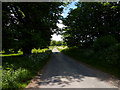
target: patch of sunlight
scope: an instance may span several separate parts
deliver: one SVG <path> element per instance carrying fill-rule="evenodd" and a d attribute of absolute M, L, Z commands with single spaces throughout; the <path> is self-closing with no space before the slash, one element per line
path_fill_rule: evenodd
<path fill-rule="evenodd" d="M 23 53 L 20 49 L 18 52 L 19 54 L 23 54 Z"/>
<path fill-rule="evenodd" d="M 52 49 L 56 46 L 49 46 L 49 49 L 52 50 L 54 50 Z"/>
<path fill-rule="evenodd" d="M 117 8 L 119 6 L 113 6 L 110 8 Z"/>
<path fill-rule="evenodd" d="M 31 53 L 37 53 L 37 48 L 36 50 L 35 48 L 31 50 Z"/>
<path fill-rule="evenodd" d="M 5 54 L 5 51 L 1 51 L 0 57 L 11 56 L 15 56 L 22 55 L 24 53 L 20 50 L 19 49 L 18 53 L 9 54 Z M 37 53 L 46 52 L 44 51 L 48 50 L 48 48 L 40 49 L 41 48 L 37 49 L 35 48 L 31 50 L 31 53 Z M 11 51 L 12 51 L 12 49 L 8 49 Z M 13 52 L 14 52 L 14 51 L 13 50 Z M 4 54 L 3 55 L 3 53 L 4 53 Z"/>
<path fill-rule="evenodd" d="M 40 49 L 41 48 L 37 49 L 35 48 L 31 50 L 31 53 L 37 53 L 46 52 L 44 51 L 48 50 L 48 48 Z"/>
<path fill-rule="evenodd" d="M 5 51 L 0 51 L 0 53 L 5 53 Z"/>
<path fill-rule="evenodd" d="M 22 55 L 22 53 L 18 53 L 16 54 L 0 54 L 0 57 L 9 56 L 15 56 Z"/>
<path fill-rule="evenodd" d="M 110 5 L 110 3 L 108 2 L 102 4 L 105 6 Z"/>
<path fill-rule="evenodd" d="M 68 47 L 66 46 L 59 46 L 58 48 L 62 49 L 66 49 Z"/>
<path fill-rule="evenodd" d="M 48 48 L 44 48 L 43 50 L 42 48 L 42 52 L 46 52 L 44 51 L 48 50 Z"/>

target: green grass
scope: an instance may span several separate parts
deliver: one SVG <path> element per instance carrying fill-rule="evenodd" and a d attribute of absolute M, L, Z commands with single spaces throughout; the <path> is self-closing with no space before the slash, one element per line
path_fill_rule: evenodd
<path fill-rule="evenodd" d="M 5 51 L 0 51 L 0 53 L 5 53 Z"/>
<path fill-rule="evenodd" d="M 2 73 L 3 71 L 2 78 L 2 88 L 5 89 L 14 89 L 19 90 L 17 89 L 25 88 L 25 87 L 36 74 L 37 76 L 38 71 L 41 70 L 46 63 L 49 59 L 49 58 L 51 55 L 51 51 L 49 51 L 48 50 L 49 49 L 44 49 L 40 51 L 43 51 L 43 52 L 36 54 L 35 53 L 28 56 L 19 56 L 13 57 L 15 56 L 7 57 L 3 57 L 2 60 L 2 65 L 3 63 L 2 69 L 3 67 Z M 46 50 L 48 51 L 46 51 L 44 50 Z"/>
<path fill-rule="evenodd" d="M 66 46 L 58 46 L 57 48 L 60 52 L 68 47 Z"/>
<path fill-rule="evenodd" d="M 102 61 L 100 56 L 99 58 L 100 53 L 95 53 L 92 49 L 88 48 L 90 49 L 80 48 L 82 49 L 78 48 L 66 48 L 68 49 L 63 49 L 61 52 L 77 60 L 87 64 L 102 71 L 106 72 L 117 77 L 120 77 L 120 68 L 118 66 L 111 64 L 106 63 L 103 59 Z"/>
<path fill-rule="evenodd" d="M 16 56 L 23 55 L 23 53 L 20 49 L 18 52 L 19 53 L 13 53 L 15 52 L 10 49 L 10 51 L 11 51 L 13 52 L 8 54 L 6 53 L 4 52 L 6 51 L 1 51 L 0 53 L 0 57 L 5 57 L 8 56 L 6 57 L 11 56 Z M 37 53 L 46 52 L 44 51 L 48 50 L 48 48 L 40 49 L 41 48 L 37 49 L 35 49 L 35 48 L 31 50 L 31 53 Z"/>
<path fill-rule="evenodd" d="M 35 49 L 35 48 L 31 50 L 31 53 L 37 53 L 46 52 L 44 51 L 48 50 L 48 48 L 40 49 L 41 48 L 37 49 Z"/>
<path fill-rule="evenodd" d="M 60 46 L 49 46 L 49 49 L 52 50 L 54 49 L 52 48 L 56 48 L 60 51 L 68 47 L 66 46 L 62 46 L 64 45 Z"/>
<path fill-rule="evenodd" d="M 10 49 L 8 50 L 12 52 L 10 53 L 5 53 L 5 51 L 1 51 L 0 56 L 1 57 L 5 57 L 12 56 L 16 56 L 23 55 L 23 53 L 20 49 L 18 52 L 19 53 L 13 53 L 15 52 L 11 50 L 13 49 Z"/>
<path fill-rule="evenodd" d="M 56 46 L 49 46 L 49 49 L 52 50 L 54 50 L 52 49 Z"/>
<path fill-rule="evenodd" d="M 18 53 L 16 54 L 0 54 L 0 57 L 11 56 L 16 56 L 23 55 Z"/>

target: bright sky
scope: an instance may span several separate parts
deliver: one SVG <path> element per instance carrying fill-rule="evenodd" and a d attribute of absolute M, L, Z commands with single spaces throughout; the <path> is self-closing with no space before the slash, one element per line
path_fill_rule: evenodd
<path fill-rule="evenodd" d="M 69 12 L 71 8 L 74 9 L 78 7 L 74 5 L 76 4 L 75 3 L 79 0 L 75 0 L 77 1 L 72 2 L 63 9 L 63 11 L 62 15 L 65 19 L 68 15 L 68 11 Z"/>
<path fill-rule="evenodd" d="M 52 36 L 52 40 L 61 41 L 62 41 L 62 36 L 60 35 L 53 34 Z"/>
<path fill-rule="evenodd" d="M 68 5 L 66 6 L 68 7 L 64 7 L 62 15 L 65 19 L 68 15 L 68 11 L 69 12 L 71 7 L 73 9 L 77 8 L 75 5 L 76 1 L 73 2 Z M 52 36 L 52 40 L 61 41 L 62 41 L 62 36 L 60 35 L 53 34 Z M 61 23 L 57 23 L 57 25 L 59 28 L 63 28 L 65 26 L 63 25 L 61 20 L 58 21 Z"/>

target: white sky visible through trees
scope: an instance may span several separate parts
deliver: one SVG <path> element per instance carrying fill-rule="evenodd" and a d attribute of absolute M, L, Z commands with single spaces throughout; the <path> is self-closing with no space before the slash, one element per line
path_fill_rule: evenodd
<path fill-rule="evenodd" d="M 63 13 L 61 14 L 64 18 L 68 16 L 68 12 L 69 12 L 71 7 L 73 9 L 77 8 L 75 5 L 76 1 L 71 3 L 70 4 L 65 7 L 64 6 Z M 61 41 L 62 41 L 62 36 L 60 35 L 53 34 L 52 36 L 52 40 Z M 59 28 L 63 28 L 65 26 L 63 25 L 61 20 L 57 20 L 61 23 L 57 23 L 57 25 Z"/>
<path fill-rule="evenodd" d="M 52 40 L 61 41 L 62 41 L 62 36 L 60 35 L 53 34 L 52 36 Z"/>
<path fill-rule="evenodd" d="M 61 41 L 62 41 L 62 36 L 61 35 L 53 34 L 52 36 L 52 40 Z M 61 20 L 57 20 L 60 22 L 56 24 L 58 25 L 57 26 L 62 29 L 64 26 L 65 25 L 63 25 Z"/>

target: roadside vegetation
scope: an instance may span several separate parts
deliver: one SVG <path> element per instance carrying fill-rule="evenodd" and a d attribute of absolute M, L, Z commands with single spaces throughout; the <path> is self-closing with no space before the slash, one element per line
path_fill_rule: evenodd
<path fill-rule="evenodd" d="M 64 19 L 63 20 L 63 24 L 67 27 L 63 28 L 63 31 L 65 32 L 62 33 L 64 42 L 66 42 L 68 47 L 67 49 L 62 50 L 62 52 L 76 59 L 86 63 L 90 65 L 100 69 L 104 71 L 108 72 L 116 76 L 120 77 L 120 26 L 120 2 L 88 2 L 90 3 L 83 2 L 80 2 L 76 3 L 77 8 L 70 11 L 68 16 Z"/>
<path fill-rule="evenodd" d="M 1 52 L 0 57 L 2 57 L 3 67 L 2 65 L 3 72 L 2 77 L 3 77 L 2 81 L 2 85 L 3 89 L 11 89 L 16 88 L 14 89 L 24 88 L 33 76 L 36 75 L 39 70 L 44 66 L 51 54 L 51 50 L 55 47 L 64 53 L 81 61 L 101 69 L 119 77 L 120 75 L 120 2 L 91 2 L 87 3 L 83 2 L 76 2 L 77 9 L 71 9 L 67 17 L 65 18 L 62 17 L 63 7 L 70 3 L 56 2 L 42 2 L 38 3 L 30 2 L 3 2 L 2 5 L 2 48 Z M 51 41 L 51 36 L 55 33 L 62 33 L 64 41 Z M 65 27 L 61 29 L 57 27 L 58 20 L 62 20 Z M 1 65 L 0 68 L 1 70 Z"/>
<path fill-rule="evenodd" d="M 63 7 L 59 7 L 64 4 L 61 2 L 49 2 L 51 3 L 45 2 L 40 2 L 36 3 L 32 2 L 3 2 L 2 5 L 2 50 L 0 50 L 0 57 L 2 57 L 2 65 L 3 63 L 2 70 L 2 88 L 5 89 L 16 89 L 23 88 L 27 85 L 34 75 L 36 75 L 39 70 L 44 66 L 51 54 L 51 50 L 54 48 L 52 46 L 50 47 L 49 48 L 52 36 L 55 32 L 59 31 L 57 26 L 56 24 L 61 17 L 61 12 L 62 14 Z"/>
<path fill-rule="evenodd" d="M 52 46 L 66 46 L 67 45 L 66 42 L 62 41 L 60 41 L 52 40 L 50 44 Z"/>
<path fill-rule="evenodd" d="M 50 47 L 55 48 L 56 48 L 60 51 L 66 48 L 67 48 L 67 46 L 66 42 L 62 41 L 58 41 L 52 40 L 50 44 L 51 46 L 48 48 L 52 48 Z"/>
<path fill-rule="evenodd" d="M 51 50 L 45 49 L 43 49 L 39 50 L 41 49 L 36 50 L 38 49 L 33 49 L 32 52 L 32 54 L 24 56 L 23 55 L 17 56 L 9 56 L 9 57 L 7 56 L 2 58 L 2 66 L 3 64 L 2 69 L 3 69 L 2 72 L 2 88 L 5 89 L 16 89 L 16 90 L 20 89 L 25 88 L 25 87 L 35 75 L 37 75 L 43 67 L 47 62 L 51 55 Z"/>
<path fill-rule="evenodd" d="M 90 48 L 80 47 L 71 47 L 64 49 L 57 49 L 59 50 L 63 53 L 67 55 L 76 59 L 77 60 L 87 64 L 103 71 L 111 74 L 115 76 L 120 77 L 120 43 L 117 43 L 115 39 L 114 38 L 109 36 L 105 36 L 105 37 L 100 38 L 95 41 L 93 45 L 95 46 Z"/>
<path fill-rule="evenodd" d="M 68 48 L 68 47 L 63 45 L 61 46 L 57 46 L 57 48 L 60 52 L 61 51 Z"/>
<path fill-rule="evenodd" d="M 14 53 L 18 53 L 19 49 L 20 50 L 22 51 L 24 55 L 29 54 L 31 54 L 31 50 L 34 48 L 39 49 L 39 48 L 41 49 L 48 48 L 50 44 L 52 36 L 51 38 L 51 34 L 52 35 L 59 30 L 56 24 L 61 17 L 61 12 L 62 14 L 63 7 L 59 7 L 64 4 L 61 2 L 50 2 L 52 3 L 45 2 L 39 3 L 41 2 L 36 3 L 26 2 L 28 3 L 23 2 L 25 3 L 18 2 L 18 3 L 13 2 L 9 3 L 5 2 L 2 5 L 2 42 L 2 51 L 4 51 L 7 53 L 9 53 L 10 49 L 12 51 L 14 51 Z"/>

